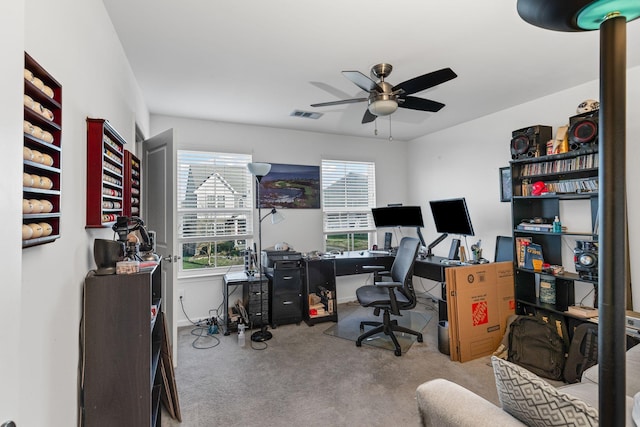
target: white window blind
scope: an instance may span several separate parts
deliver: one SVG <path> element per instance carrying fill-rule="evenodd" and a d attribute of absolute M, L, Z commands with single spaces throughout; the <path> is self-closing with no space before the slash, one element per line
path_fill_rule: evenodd
<path fill-rule="evenodd" d="M 324 233 L 338 233 L 362 231 L 371 231 L 375 229 L 371 209 L 376 206 L 375 185 L 375 164 L 368 162 L 358 162 L 327 160 L 322 160 L 321 176 L 322 185 L 323 227 Z"/>
<path fill-rule="evenodd" d="M 214 241 L 251 238 L 253 233 L 251 192 L 252 176 L 246 167 L 252 160 L 251 155 L 178 150 L 177 154 L 178 172 L 178 210 L 179 239 L 183 242 L 203 240 Z"/>

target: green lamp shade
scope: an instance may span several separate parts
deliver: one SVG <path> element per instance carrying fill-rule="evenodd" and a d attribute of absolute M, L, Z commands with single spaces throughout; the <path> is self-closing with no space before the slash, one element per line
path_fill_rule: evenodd
<path fill-rule="evenodd" d="M 620 16 L 624 16 L 628 22 L 640 17 L 640 1 L 636 0 L 596 0 L 581 10 L 577 16 L 577 25 L 584 30 L 598 30 L 601 24 L 609 14 L 617 12 Z"/>

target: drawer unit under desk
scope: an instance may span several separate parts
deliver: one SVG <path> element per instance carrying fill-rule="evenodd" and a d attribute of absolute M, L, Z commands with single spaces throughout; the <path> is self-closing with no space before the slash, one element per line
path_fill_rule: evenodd
<path fill-rule="evenodd" d="M 274 270 L 271 276 L 272 282 L 272 293 L 276 294 L 291 293 L 301 293 L 302 289 L 302 269 L 298 267 L 294 269 L 274 269 Z"/>

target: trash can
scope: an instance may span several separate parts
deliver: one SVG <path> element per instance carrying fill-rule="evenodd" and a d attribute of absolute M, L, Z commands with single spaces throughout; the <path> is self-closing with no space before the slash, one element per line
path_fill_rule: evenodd
<path fill-rule="evenodd" d="M 450 355 L 449 331 L 448 321 L 444 320 L 440 320 L 438 324 L 438 348 L 440 352 L 446 355 Z"/>

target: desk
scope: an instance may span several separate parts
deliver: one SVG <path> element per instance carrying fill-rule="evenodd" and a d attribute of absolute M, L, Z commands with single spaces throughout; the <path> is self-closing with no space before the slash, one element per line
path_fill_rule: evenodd
<path fill-rule="evenodd" d="M 363 266 L 379 265 L 384 266 L 387 270 L 391 268 L 394 259 L 393 255 L 382 253 L 371 253 L 367 251 L 352 251 L 336 255 L 319 258 L 323 263 L 314 263 L 318 271 L 311 274 L 307 271 L 305 275 L 306 288 L 303 306 L 308 313 L 308 294 L 315 291 L 318 285 L 328 286 L 327 274 L 338 276 L 343 276 L 370 273 L 364 270 Z M 263 320 L 269 323 L 269 302 L 271 296 L 268 289 L 268 281 L 266 277 L 262 277 L 264 295 L 261 294 L 258 277 L 250 276 L 243 272 L 235 272 L 224 275 L 224 301 L 223 305 L 224 313 L 224 334 L 228 335 L 232 331 L 236 330 L 237 325 L 229 319 L 229 293 L 230 287 L 243 286 L 243 292 L 242 301 L 254 326 L 261 325 Z M 439 320 L 447 320 L 447 314 L 445 279 L 445 269 L 454 266 L 441 263 L 447 258 L 436 256 L 432 256 L 424 258 L 418 258 L 414 266 L 414 275 L 442 283 L 442 297 L 439 301 Z M 337 310 L 334 314 L 322 320 L 337 321 Z M 314 321 L 308 318 L 308 314 L 303 316 L 309 325 L 321 320 L 319 319 Z M 312 259 L 304 261 L 305 270 Z M 260 302 L 261 296 L 263 297 L 261 311 Z M 310 277 L 314 278 L 309 282 Z"/>

